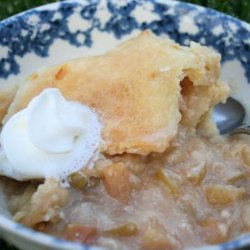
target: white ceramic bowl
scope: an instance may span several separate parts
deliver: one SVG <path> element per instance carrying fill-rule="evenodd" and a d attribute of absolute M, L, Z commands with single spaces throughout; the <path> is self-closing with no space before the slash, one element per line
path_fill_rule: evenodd
<path fill-rule="evenodd" d="M 232 95 L 243 103 L 249 115 L 250 101 L 250 28 L 248 24 L 226 15 L 197 6 L 169 0 L 161 0 L 95 1 L 65 1 L 43 6 L 39 8 L 33 9 L 10 18 L 0 23 L 0 86 L 6 84 L 19 84 L 30 74 L 40 68 L 55 64 L 66 60 L 89 55 L 100 54 L 111 49 L 122 41 L 134 36 L 144 29 L 150 29 L 158 35 L 163 36 L 168 36 L 181 44 L 188 45 L 191 40 L 207 45 L 219 51 L 222 55 L 222 78 L 228 82 L 232 88 Z M 78 250 L 76 249 L 90 250 L 99 248 L 64 241 L 29 229 L 12 221 L 7 209 L 4 194 L 0 194 L 0 230 L 1 236 L 22 250 L 59 249 Z M 206 247 L 204 249 L 224 250 L 237 249 L 242 246 L 250 246 L 250 236 L 245 236 L 221 245 Z"/>

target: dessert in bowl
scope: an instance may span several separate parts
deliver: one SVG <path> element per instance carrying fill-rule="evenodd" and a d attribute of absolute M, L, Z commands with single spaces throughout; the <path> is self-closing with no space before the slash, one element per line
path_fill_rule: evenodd
<path fill-rule="evenodd" d="M 232 137 L 220 137 L 211 117 L 213 106 L 226 100 L 230 90 L 227 84 L 220 80 L 220 55 L 213 50 L 191 41 L 190 46 L 181 46 L 167 38 L 163 38 L 151 27 L 157 35 L 148 30 L 141 33 L 136 25 L 130 31 L 122 21 L 118 26 L 112 25 L 116 38 L 122 37 L 123 31 L 134 38 L 125 37 L 126 42 L 116 41 L 120 45 L 105 53 L 95 56 L 88 56 L 86 51 L 77 59 L 61 62 L 62 58 L 57 59 L 57 65 L 53 60 L 47 63 L 43 69 L 34 68 L 24 70 L 24 74 L 33 73 L 14 88 L 12 75 L 8 78 L 2 88 L 1 97 L 4 101 L 0 111 L 3 124 L 1 132 L 1 162 L 2 190 L 7 200 L 7 206 L 14 220 L 35 230 L 79 243 L 68 247 L 82 247 L 90 245 L 111 249 L 182 249 L 213 245 L 218 248 L 223 247 L 220 243 L 227 242 L 249 231 L 249 141 L 248 136 Z M 118 9 L 135 16 L 136 10 L 147 11 L 150 5 L 153 13 L 165 13 L 180 9 L 183 13 L 183 5 L 176 3 L 163 4 L 148 1 L 142 4 L 131 2 L 124 7 L 103 3 L 86 5 L 73 2 L 67 2 L 55 5 L 67 13 L 67 26 L 88 38 L 87 32 L 80 33 L 86 23 L 79 23 L 79 18 L 90 23 L 95 20 L 96 12 L 114 8 L 113 15 L 119 15 Z M 36 13 L 53 21 L 55 13 L 45 7 Z M 228 244 L 229 249 L 234 244 L 243 245 L 248 241 L 248 235 L 241 239 Z M 97 36 L 95 29 L 97 25 L 104 40 L 106 35 L 101 32 L 101 23 L 94 23 L 91 35 Z M 38 22 L 34 17 L 34 12 L 17 18 L 29 18 L 28 22 Z M 144 20 L 143 28 L 149 28 L 154 21 Z M 241 89 L 249 88 L 248 84 L 241 82 Z M 195 7 L 184 5 L 189 12 Z M 54 50 L 62 45 L 55 45 L 57 38 L 54 42 Z M 98 52 L 98 46 L 92 46 L 93 50 Z M 163 15 L 161 21 L 168 20 Z M 242 92 L 233 90 L 237 95 Z M 39 241 L 40 234 L 35 233 Z M 110 27 L 107 21 L 106 30 Z M 244 104 L 248 101 L 242 98 Z M 75 50 L 80 53 L 81 48 Z"/>

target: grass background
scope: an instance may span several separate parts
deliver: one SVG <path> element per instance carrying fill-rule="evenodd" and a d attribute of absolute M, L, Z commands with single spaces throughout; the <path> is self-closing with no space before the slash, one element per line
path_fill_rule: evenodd
<path fill-rule="evenodd" d="M 214 9 L 231 15 L 250 23 L 250 0 L 180 0 L 186 2 L 188 2 L 200 5 Z M 18 13 L 34 7 L 49 3 L 56 2 L 55 0 L 0 0 L 0 21 L 8 17 Z M 17 250 L 4 241 L 0 239 L 0 249 L 3 250 Z"/>

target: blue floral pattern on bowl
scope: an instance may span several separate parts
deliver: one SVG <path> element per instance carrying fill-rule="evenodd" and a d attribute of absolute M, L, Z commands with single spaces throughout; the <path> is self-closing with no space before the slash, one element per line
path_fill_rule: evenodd
<path fill-rule="evenodd" d="M 98 8 L 102 3 L 101 1 L 90 1 L 90 4 L 83 6 L 76 2 L 63 2 L 59 4 L 58 9 L 54 10 L 31 10 L 24 14 L 5 20 L 0 27 L 0 45 L 8 47 L 9 51 L 6 57 L 1 58 L 0 65 L 0 77 L 5 78 L 12 74 L 18 74 L 20 71 L 18 62 L 14 59 L 17 55 L 23 57 L 26 53 L 33 52 L 39 56 L 44 57 L 48 56 L 48 51 L 54 40 L 58 38 L 66 40 L 74 46 L 84 46 L 89 47 L 93 44 L 92 32 L 95 28 L 101 32 L 107 32 L 112 33 L 118 40 L 136 29 L 141 30 L 150 29 L 158 35 L 166 34 L 175 41 L 183 45 L 188 45 L 191 40 L 214 48 L 222 54 L 222 61 L 237 58 L 245 69 L 245 73 L 250 83 L 250 72 L 247 67 L 250 63 L 250 33 L 248 25 L 234 18 L 209 9 L 206 9 L 188 4 L 179 3 L 175 4 L 163 3 L 157 1 L 147 0 L 137 1 L 133 0 L 122 6 L 117 5 L 116 1 L 109 1 L 106 7 L 110 14 L 110 18 L 103 24 L 96 13 Z M 68 20 L 80 6 L 78 10 L 82 19 L 86 20 L 90 23 L 86 29 L 71 31 L 68 25 Z M 155 18 L 148 21 L 140 22 L 134 15 L 134 11 L 139 7 L 145 6 L 150 4 L 150 11 L 155 14 Z M 193 26 L 190 30 L 181 27 L 181 24 L 186 21 Z"/>

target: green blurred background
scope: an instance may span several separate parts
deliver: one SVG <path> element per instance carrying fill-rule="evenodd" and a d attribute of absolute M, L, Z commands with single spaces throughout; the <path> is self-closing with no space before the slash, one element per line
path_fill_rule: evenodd
<path fill-rule="evenodd" d="M 231 15 L 241 19 L 249 23 L 250 23 L 250 0 L 181 0 L 184 2 L 188 2 L 200 5 L 214 9 Z M 21 12 L 30 8 L 49 3 L 56 2 L 55 0 L 0 0 L 0 20 L 2 20 L 17 13 Z M 5 242 L 0 240 L 0 250 L 16 250 L 16 248 L 10 246 Z"/>

